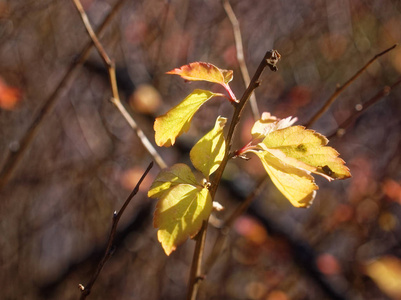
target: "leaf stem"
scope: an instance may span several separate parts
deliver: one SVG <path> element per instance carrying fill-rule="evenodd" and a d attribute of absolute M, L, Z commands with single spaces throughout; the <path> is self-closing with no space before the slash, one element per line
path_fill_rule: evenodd
<path fill-rule="evenodd" d="M 345 83 L 341 86 L 337 87 L 335 91 L 330 97 L 319 111 L 315 113 L 312 117 L 304 126 L 308 128 L 312 126 L 328 109 L 334 102 L 341 93 L 353 82 L 376 60 L 383 55 L 394 49 L 397 45 L 398 44 L 396 44 L 391 47 L 377 54 L 370 60 Z"/>
<path fill-rule="evenodd" d="M 232 157 L 231 150 L 233 136 L 236 128 L 240 120 L 241 114 L 252 93 L 260 84 L 260 77 L 266 67 L 270 67 L 271 70 L 276 71 L 277 69 L 276 65 L 281 56 L 276 50 L 271 50 L 266 52 L 265 56 L 259 65 L 250 83 L 241 98 L 238 104 L 235 108 L 226 140 L 226 152 L 223 160 L 212 179 L 210 191 L 213 201 L 224 170 L 228 160 Z M 204 221 L 200 230 L 196 237 L 196 242 L 193 259 L 191 267 L 187 297 L 186 300 L 195 300 L 201 283 L 203 278 L 203 275 L 201 265 L 207 229 L 207 221 Z"/>

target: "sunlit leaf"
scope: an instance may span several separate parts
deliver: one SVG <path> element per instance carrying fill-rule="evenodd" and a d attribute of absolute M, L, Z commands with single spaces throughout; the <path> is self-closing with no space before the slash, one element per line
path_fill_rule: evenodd
<path fill-rule="evenodd" d="M 384 293 L 385 293 L 393 299 L 401 299 L 401 260 L 393 256 L 385 256 L 377 259 L 367 264 L 366 269 L 367 273 Z"/>
<path fill-rule="evenodd" d="M 187 184 L 179 184 L 167 191 L 157 204 L 154 216 L 154 225 L 158 229 L 158 239 L 167 255 L 173 251 L 189 237 L 194 237 L 200 230 L 203 221 L 207 220 L 212 210 L 212 199 L 208 189 Z"/>
<path fill-rule="evenodd" d="M 176 68 L 166 73 L 169 74 L 174 74 L 180 76 L 186 80 L 193 81 L 205 81 L 212 82 L 224 85 L 231 81 L 233 77 L 233 70 L 224 70 L 220 69 L 212 64 L 203 62 L 195 62 L 185 65 L 180 68 Z"/>
<path fill-rule="evenodd" d="M 267 113 L 263 113 L 262 118 L 255 123 L 251 131 L 253 140 L 238 151 L 238 155 L 243 155 L 250 151 L 256 153 L 261 160 L 265 169 L 278 189 L 287 197 L 294 206 L 301 207 L 307 207 L 313 199 L 318 188 L 313 178 L 309 173 L 315 173 L 324 177 L 329 180 L 338 179 L 344 179 L 351 176 L 350 172 L 336 150 L 327 146 L 328 140 L 324 136 L 302 126 L 292 126 L 297 119 L 289 117 L 284 119 L 279 119 Z"/>
<path fill-rule="evenodd" d="M 253 139 L 258 139 L 266 137 L 266 135 L 273 131 L 291 126 L 297 121 L 297 118 L 288 117 L 284 119 L 279 119 L 273 116 L 272 117 L 270 113 L 266 112 L 265 111 L 262 115 L 260 120 L 256 121 L 254 125 L 251 130 L 251 132 Z"/>
<path fill-rule="evenodd" d="M 218 96 L 221 94 L 216 94 L 206 90 L 202 90 L 196 89 L 180 103 L 165 114 L 157 118 L 156 119 L 154 125 L 156 145 L 161 146 L 170 146 L 174 144 L 177 137 L 183 133 L 188 131 L 193 117 L 196 112 L 200 107 L 203 104 L 214 96 Z"/>
<path fill-rule="evenodd" d="M 260 159 L 265 169 L 272 181 L 281 193 L 296 207 L 308 207 L 312 202 L 315 196 L 318 187 L 314 182 L 314 178 L 306 171 L 287 164 L 267 151 L 253 151 Z"/>
<path fill-rule="evenodd" d="M 161 170 L 157 176 L 152 184 L 148 193 L 148 197 L 157 198 L 161 197 L 163 194 L 171 188 L 179 184 L 185 184 L 198 185 L 195 177 L 191 170 L 187 165 L 180 163 L 181 164 L 176 164 L 169 168 Z"/>
<path fill-rule="evenodd" d="M 202 172 L 204 176 L 208 179 L 211 174 L 216 171 L 224 157 L 226 145 L 223 133 L 223 129 L 226 123 L 227 119 L 222 117 L 218 117 L 215 124 L 214 128 L 199 140 L 191 150 L 190 153 L 190 158 L 195 168 Z"/>
<path fill-rule="evenodd" d="M 303 168 L 302 166 L 292 163 L 293 159 L 315 168 L 314 170 L 306 167 L 303 167 L 308 170 L 321 175 L 329 180 L 334 179 L 344 179 L 350 177 L 351 175 L 343 160 L 337 156 L 340 154 L 332 147 L 325 146 L 328 142 L 327 138 L 320 134 L 312 130 L 309 130 L 302 126 L 292 126 L 268 133 L 262 143 L 267 148 L 281 151 L 285 156 L 279 157 L 288 164 L 298 167 Z"/>

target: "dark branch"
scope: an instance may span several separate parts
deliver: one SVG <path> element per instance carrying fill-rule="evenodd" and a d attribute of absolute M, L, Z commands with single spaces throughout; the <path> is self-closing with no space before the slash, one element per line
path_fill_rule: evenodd
<path fill-rule="evenodd" d="M 396 44 L 391 47 L 378 54 L 377 54 L 366 64 L 358 71 L 345 83 L 341 86 L 337 87 L 335 91 L 325 103 L 323 107 L 317 112 L 313 115 L 311 119 L 307 122 L 305 126 L 309 128 L 311 126 L 323 115 L 334 102 L 341 93 L 352 83 L 370 66 L 373 62 L 383 55 L 394 49 L 394 48 L 398 45 Z"/>
<path fill-rule="evenodd" d="M 125 201 L 118 213 L 114 212 L 113 217 L 112 225 L 108 240 L 106 249 L 102 258 L 98 265 L 96 270 L 89 281 L 86 285 L 79 284 L 79 288 L 81 289 L 81 295 L 80 300 L 86 299 L 86 298 L 90 293 L 92 288 L 102 269 L 104 265 L 111 256 L 113 251 L 112 252 L 114 240 L 116 234 L 118 223 L 122 215 L 132 199 L 138 192 L 141 184 L 153 166 L 153 162 L 151 162 L 146 170 L 131 193 Z"/>

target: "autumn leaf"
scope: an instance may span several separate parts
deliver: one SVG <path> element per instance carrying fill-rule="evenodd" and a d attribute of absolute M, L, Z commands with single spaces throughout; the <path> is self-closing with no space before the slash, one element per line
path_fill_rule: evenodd
<path fill-rule="evenodd" d="M 265 138 L 262 143 L 268 149 L 272 149 L 281 151 L 286 156 L 282 156 L 281 159 L 297 167 L 297 165 L 291 163 L 290 159 L 303 163 L 306 169 L 322 176 L 329 180 L 349 178 L 351 175 L 343 160 L 338 157 L 339 153 L 334 148 L 327 146 L 328 141 L 326 137 L 312 130 L 306 129 L 302 126 L 292 126 L 271 132 Z M 287 161 L 285 157 L 289 158 Z M 298 167 L 302 167 L 300 164 Z"/>
<path fill-rule="evenodd" d="M 206 102 L 215 96 L 221 96 L 221 94 L 217 94 L 206 90 L 201 90 L 197 89 L 187 96 L 183 101 L 163 115 L 156 118 L 154 125 L 156 145 L 161 146 L 170 146 L 174 144 L 177 137 L 183 133 L 188 131 L 193 117 L 197 110 Z"/>
<path fill-rule="evenodd" d="M 186 184 L 197 185 L 196 179 L 190 168 L 185 164 L 180 163 L 172 166 L 172 167 L 161 170 L 155 179 L 150 188 L 148 192 L 148 197 L 155 198 L 159 198 L 167 191 L 173 187 L 179 184 Z"/>
<path fill-rule="evenodd" d="M 207 220 L 212 210 L 212 199 L 208 189 L 201 187 L 188 184 L 178 184 L 167 191 L 159 201 L 156 206 L 156 210 L 154 216 L 154 227 L 159 229 L 157 234 L 158 239 L 167 255 L 169 255 L 181 244 L 186 241 L 188 237 L 194 237 L 200 230 L 203 221 Z"/>
<path fill-rule="evenodd" d="M 212 64 L 203 62 L 195 62 L 183 66 L 179 68 L 176 68 L 166 73 L 169 74 L 180 75 L 183 79 L 191 81 L 206 81 L 220 84 L 224 85 L 229 83 L 233 78 L 233 70 L 224 70 L 220 69 Z"/>
<path fill-rule="evenodd" d="M 195 62 L 172 70 L 166 73 L 168 74 L 179 75 L 184 79 L 188 81 L 204 81 L 216 83 L 222 85 L 227 91 L 235 102 L 236 100 L 235 96 L 228 84 L 233 78 L 233 70 L 228 70 L 220 69 L 212 64 L 203 62 Z"/>
<path fill-rule="evenodd" d="M 314 179 L 307 171 L 292 166 L 287 164 L 267 151 L 255 151 L 254 153 L 259 157 L 265 169 L 273 183 L 278 189 L 291 203 L 294 207 L 309 207 L 315 197 L 318 186 L 315 184 Z"/>
<path fill-rule="evenodd" d="M 297 119 L 286 118 L 281 120 L 268 114 L 264 113 L 261 120 L 257 121 L 251 131 L 254 140 L 241 150 L 237 155 L 242 155 L 248 152 L 253 152 L 259 157 L 265 169 L 272 181 L 285 197 L 296 207 L 305 207 L 309 206 L 315 195 L 317 188 L 313 178 L 309 173 L 315 173 L 324 177 L 329 180 L 338 179 L 344 179 L 350 177 L 351 175 L 343 160 L 338 157 L 338 152 L 333 148 L 327 146 L 328 140 L 322 135 L 312 130 L 309 130 L 302 126 L 291 126 Z"/>
<path fill-rule="evenodd" d="M 223 129 L 226 123 L 227 119 L 222 117 L 218 117 L 215 124 L 214 128 L 199 140 L 191 150 L 190 153 L 190 158 L 193 165 L 197 169 L 208 179 L 211 174 L 216 171 L 224 157 L 225 153 L 226 146 L 224 137 L 223 133 Z"/>
<path fill-rule="evenodd" d="M 254 125 L 251 130 L 251 133 L 254 140 L 259 139 L 263 139 L 271 132 L 291 126 L 297 121 L 297 118 L 288 117 L 284 119 L 279 119 L 267 112 L 264 112 L 262 115 L 260 120 L 256 121 Z"/>

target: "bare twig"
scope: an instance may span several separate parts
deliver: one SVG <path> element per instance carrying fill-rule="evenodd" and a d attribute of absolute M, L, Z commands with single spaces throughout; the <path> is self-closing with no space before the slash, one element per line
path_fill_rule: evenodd
<path fill-rule="evenodd" d="M 379 101 L 384 97 L 388 96 L 393 89 L 398 85 L 401 84 L 401 78 L 394 83 L 394 84 L 390 86 L 386 86 L 382 89 L 374 96 L 370 99 L 363 105 L 360 105 L 355 108 L 355 112 L 339 125 L 336 131 L 329 135 L 327 138 L 330 139 L 336 136 L 340 137 L 344 135 L 346 133 L 346 129 L 360 116 L 370 107 L 375 104 Z"/>
<path fill-rule="evenodd" d="M 281 56 L 275 49 L 267 52 L 258 67 L 249 85 L 242 96 L 240 101 L 236 106 L 227 136 L 226 141 L 226 152 L 223 160 L 215 174 L 211 183 L 210 192 L 213 200 L 214 198 L 224 170 L 228 160 L 232 157 L 231 150 L 233 136 L 240 119 L 242 112 L 253 91 L 260 85 L 260 76 L 266 67 L 270 67 L 271 70 L 276 71 L 277 69 L 276 64 L 279 60 Z M 187 296 L 187 300 L 195 300 L 201 283 L 203 278 L 201 264 L 205 240 L 207 228 L 207 221 L 204 221 L 200 230 L 197 235 L 195 249 L 190 274 L 188 291 Z"/>
<path fill-rule="evenodd" d="M 142 130 L 138 126 L 134 119 L 129 113 L 121 102 L 118 91 L 116 77 L 115 67 L 114 63 L 110 58 L 94 32 L 87 16 L 80 1 L 81 0 L 73 0 L 76 7 L 79 13 L 87 31 L 105 65 L 108 70 L 110 83 L 112 92 L 112 96 L 111 101 L 117 108 L 132 128 L 136 133 L 141 141 L 143 145 L 161 169 L 168 167 L 164 161 L 150 142 Z"/>
<path fill-rule="evenodd" d="M 245 62 L 243 48 L 241 33 L 239 23 L 233 10 L 229 0 L 221 0 L 226 13 L 232 25 L 233 29 L 234 37 L 235 41 L 237 58 L 242 76 L 246 87 L 250 85 L 250 78 L 249 74 L 248 69 Z M 253 92 L 250 97 L 250 103 L 254 120 L 258 120 L 260 117 L 259 109 L 258 108 L 256 98 Z"/>
<path fill-rule="evenodd" d="M 118 223 L 122 215 L 132 199 L 138 192 L 141 184 L 153 166 L 153 162 L 151 162 L 146 170 L 131 193 L 125 201 L 118 213 L 114 211 L 112 225 L 108 240 L 106 249 L 102 259 L 99 263 L 95 272 L 92 277 L 86 285 L 78 284 L 81 291 L 81 295 L 80 300 L 86 299 L 86 298 L 90 293 L 92 288 L 100 273 L 103 267 L 107 261 L 111 256 L 113 252 L 112 249 L 116 232 Z"/>
<path fill-rule="evenodd" d="M 377 54 L 366 64 L 357 72 L 345 83 L 341 86 L 337 87 L 335 91 L 326 102 L 324 105 L 319 111 L 315 113 L 311 119 L 307 122 L 305 126 L 308 127 L 312 126 L 328 109 L 333 103 L 340 94 L 355 80 L 376 60 L 383 55 L 394 49 L 397 45 L 398 44 L 396 44 L 391 47 L 378 54 Z"/>
<path fill-rule="evenodd" d="M 63 88 L 71 81 L 76 73 L 78 66 L 82 65 L 87 58 L 92 47 L 92 41 L 89 41 L 83 48 L 79 56 L 70 65 L 64 76 L 48 98 L 45 100 L 43 105 L 36 114 L 32 122 L 18 143 L 18 150 L 12 152 L 8 152 L 7 157 L 0 173 L 0 189 L 7 184 L 26 151 L 29 147 L 34 139 L 44 119 L 49 115 L 59 98 L 58 97 Z M 101 34 L 116 14 L 119 9 L 126 0 L 119 0 L 113 7 L 109 13 L 105 18 L 97 30 L 97 35 Z"/>

